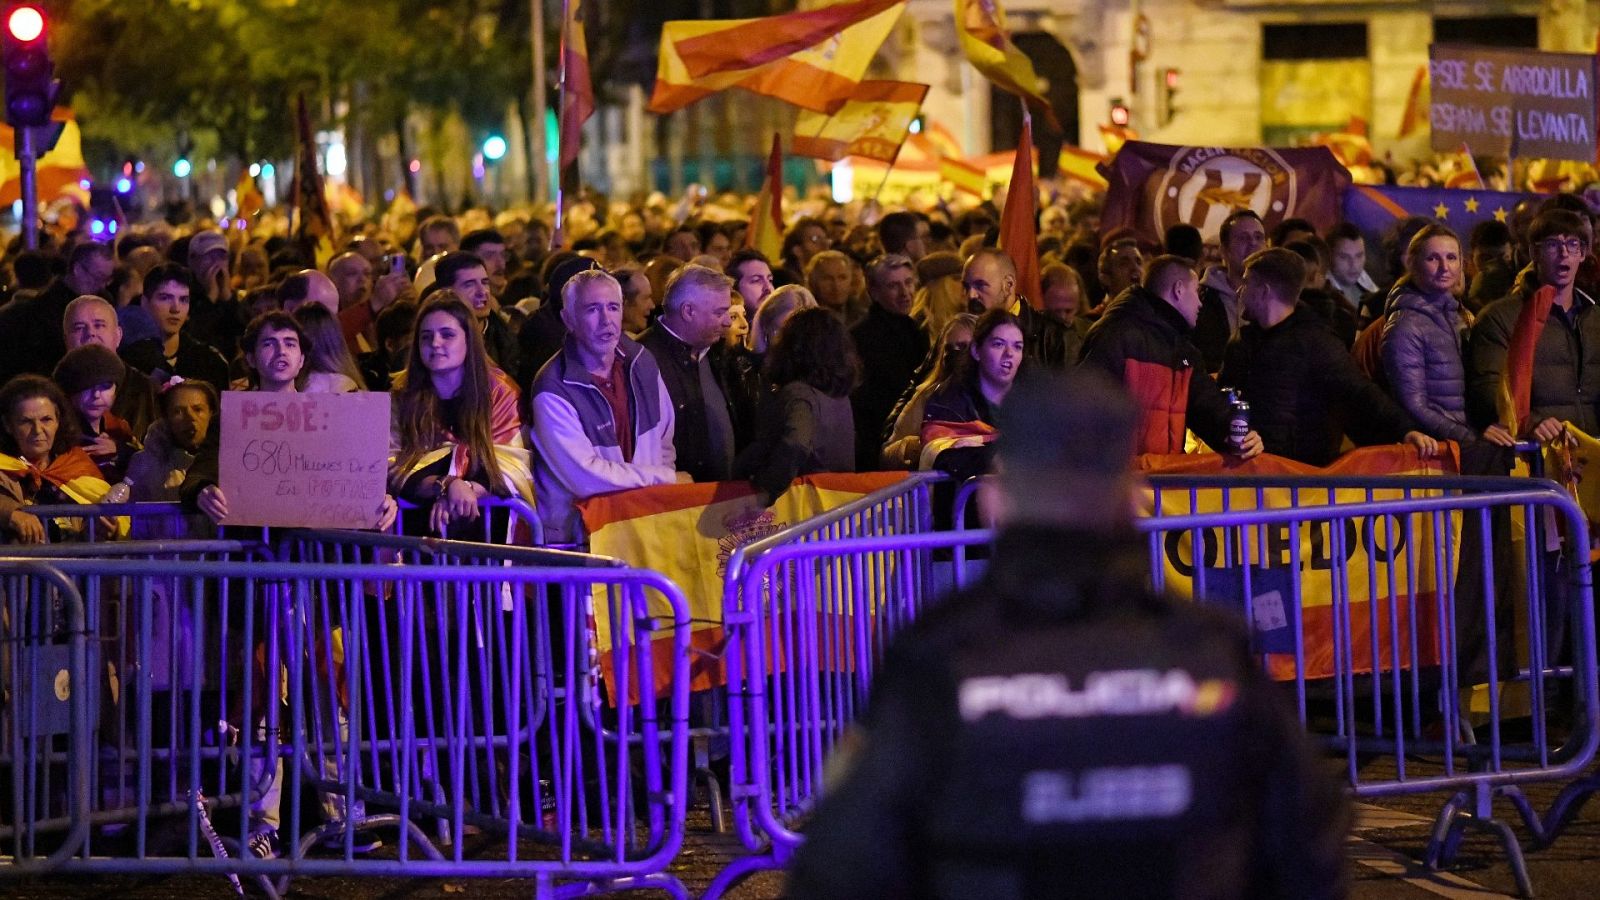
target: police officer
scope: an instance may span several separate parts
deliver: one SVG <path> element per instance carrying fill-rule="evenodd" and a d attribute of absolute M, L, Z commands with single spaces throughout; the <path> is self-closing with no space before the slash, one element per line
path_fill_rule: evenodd
<path fill-rule="evenodd" d="M 1330 898 L 1343 896 L 1342 851 L 1348 809 L 1334 781 L 1317 772 L 1294 719 L 1250 657 L 1242 624 L 1222 613 L 1154 594 L 1147 587 L 1147 552 L 1132 528 L 1136 484 L 1130 469 L 1136 413 L 1119 388 L 1097 373 L 1081 370 L 1063 374 L 1038 373 L 1016 386 L 999 412 L 998 483 L 988 487 L 982 501 L 1002 530 L 982 580 L 935 608 L 891 647 L 861 727 L 846 737 L 790 875 L 788 897 L 1111 898 Z"/>

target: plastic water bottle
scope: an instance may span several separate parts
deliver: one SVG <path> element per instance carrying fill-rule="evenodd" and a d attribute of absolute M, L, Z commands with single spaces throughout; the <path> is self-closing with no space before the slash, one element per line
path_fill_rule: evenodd
<path fill-rule="evenodd" d="M 1228 427 L 1228 441 L 1233 452 L 1242 452 L 1244 442 L 1250 431 L 1250 404 L 1242 398 L 1237 389 L 1226 389 L 1230 411 Z"/>
<path fill-rule="evenodd" d="M 101 503 L 109 505 L 128 503 L 131 497 L 132 487 L 131 479 L 126 479 L 112 486 L 106 495 L 102 498 Z"/>

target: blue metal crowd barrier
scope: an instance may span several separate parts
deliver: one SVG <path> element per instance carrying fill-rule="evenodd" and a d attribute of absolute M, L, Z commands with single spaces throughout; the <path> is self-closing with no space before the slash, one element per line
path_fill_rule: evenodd
<path fill-rule="evenodd" d="M 34 622 L 28 635 L 73 635 L 79 651 L 66 669 L 98 721 L 44 734 L 30 724 L 40 687 L 11 680 L 0 769 L 10 775 L 10 795 L 0 807 L 0 832 L 8 858 L 0 876 L 36 871 L 216 874 L 257 878 L 273 894 L 290 875 L 381 875 L 533 878 L 540 896 L 579 895 L 601 888 L 656 887 L 684 896 L 667 869 L 682 842 L 687 771 L 687 606 L 678 588 L 662 576 L 584 554 L 373 534 L 295 531 L 270 545 L 228 541 L 134 542 L 27 547 L 0 562 L 8 599 L 37 598 L 9 623 Z M 273 825 L 282 837 L 282 857 L 260 859 L 250 851 L 253 836 Z M 377 828 L 395 848 L 366 858 L 356 853 L 356 831 Z M 611 626 L 608 644 L 596 647 L 591 624 L 597 602 L 606 606 Z M 663 640 L 671 650 L 665 690 L 653 645 Z M 306 789 L 321 798 L 321 811 L 301 808 Z M 613 678 L 599 678 L 597 660 L 604 655 Z"/>
<path fill-rule="evenodd" d="M 217 536 L 218 529 L 202 514 L 187 509 L 180 502 L 143 502 L 115 504 L 60 504 L 31 506 L 24 509 L 42 520 L 75 524 L 65 530 L 76 540 L 95 541 L 104 538 L 102 518 L 127 518 L 130 522 L 130 539 L 208 538 Z M 542 522 L 531 503 L 519 497 L 490 496 L 479 499 L 481 514 L 476 522 L 456 537 L 470 536 L 487 543 L 538 547 L 544 544 Z M 399 501 L 402 513 L 422 509 L 416 504 Z M 401 520 L 397 519 L 393 531 L 401 533 Z M 415 537 L 443 536 L 419 534 Z"/>
<path fill-rule="evenodd" d="M 1463 828 L 1485 828 L 1500 838 L 1520 885 L 1529 889 L 1519 841 L 1491 807 L 1497 798 L 1509 800 L 1538 842 L 1552 840 L 1563 810 L 1540 820 L 1520 790 L 1530 782 L 1575 782 L 1571 793 L 1597 787 L 1584 777 L 1600 742 L 1587 524 L 1571 498 L 1554 483 L 1526 479 L 1172 479 L 1158 488 L 1194 498 L 1182 515 L 1152 514 L 1137 523 L 1149 542 L 1153 583 L 1242 611 L 1261 659 L 1289 687 L 1304 728 L 1343 760 L 1351 792 L 1366 797 L 1445 792 L 1427 860 L 1437 866 L 1453 856 Z M 884 644 L 926 606 L 927 573 L 949 567 L 953 583 L 975 575 L 965 551 L 989 544 L 989 531 L 970 531 L 754 545 L 731 568 L 728 606 L 730 695 L 734 697 L 732 774 L 740 836 L 754 855 L 735 860 L 711 886 L 717 896 L 753 870 L 781 866 L 803 839 L 798 829 L 821 790 L 827 753 L 860 711 Z M 1244 492 L 1248 499 L 1220 512 L 1192 513 L 1201 490 L 1214 486 Z M 1269 492 L 1291 491 L 1294 505 L 1269 509 Z M 1318 615 L 1325 623 L 1310 654 L 1305 640 Z M 1545 537 L 1557 524 L 1575 555 Z M 1308 592 L 1324 590 L 1325 611 L 1306 605 Z M 1514 539 L 1520 548 L 1498 557 L 1494 548 Z M 1507 726 L 1526 718 L 1526 736 Z"/>

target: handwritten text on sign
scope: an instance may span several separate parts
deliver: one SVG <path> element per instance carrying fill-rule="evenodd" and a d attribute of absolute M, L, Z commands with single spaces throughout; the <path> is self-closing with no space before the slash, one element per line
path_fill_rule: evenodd
<path fill-rule="evenodd" d="M 1458 151 L 1464 142 L 1474 153 L 1526 157 L 1593 161 L 1596 153 L 1595 56 L 1433 44 L 1430 50 L 1432 148 L 1437 151 Z"/>
<path fill-rule="evenodd" d="M 292 394 L 229 391 L 223 394 L 219 478 L 230 512 L 224 524 L 348 528 L 375 527 L 386 489 L 390 402 L 387 393 Z"/>

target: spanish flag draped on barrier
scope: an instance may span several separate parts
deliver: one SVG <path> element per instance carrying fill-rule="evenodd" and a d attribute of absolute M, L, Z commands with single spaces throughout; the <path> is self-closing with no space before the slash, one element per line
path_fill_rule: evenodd
<path fill-rule="evenodd" d="M 29 494 L 35 493 L 47 484 L 52 486 L 71 502 L 82 505 L 97 504 L 111 488 L 98 468 L 86 453 L 75 447 L 72 451 L 58 455 L 43 469 L 38 468 L 21 458 L 0 452 L 0 471 L 18 483 L 27 485 Z M 130 520 L 125 517 L 115 519 L 114 537 L 125 537 L 130 527 Z M 81 521 L 69 519 L 57 519 L 57 526 L 67 531 L 76 531 L 84 525 Z"/>
<path fill-rule="evenodd" d="M 717 92 L 736 87 L 819 112 L 832 113 L 847 101 L 905 8 L 907 0 L 862 0 L 794 13 L 753 19 L 668 21 L 663 24 L 656 81 L 648 111 L 657 115 L 675 111 Z"/>
<path fill-rule="evenodd" d="M 763 507 L 755 489 L 746 481 L 654 486 L 593 497 L 579 504 L 590 539 L 591 553 L 618 558 L 633 566 L 659 571 L 680 586 L 689 602 L 692 624 L 691 690 L 705 690 L 725 683 L 727 677 L 720 660 L 724 643 L 723 612 L 724 575 L 733 551 L 782 529 L 896 483 L 908 475 L 903 472 L 829 473 L 801 477 L 769 507 Z M 612 647 L 608 605 L 604 594 L 597 591 L 594 601 L 596 647 Z M 671 641 L 660 638 L 654 645 L 657 691 L 669 687 Z M 600 653 L 600 664 L 612 696 L 616 696 L 610 651 Z"/>
<path fill-rule="evenodd" d="M 1293 570 L 1295 530 L 1285 524 L 1267 530 L 1245 529 L 1252 538 L 1240 542 L 1237 530 L 1202 529 L 1200 554 L 1195 553 L 1193 533 L 1181 530 L 1165 534 L 1162 551 L 1166 588 L 1184 595 L 1193 590 L 1197 556 L 1203 564 L 1207 594 L 1214 599 L 1242 604 L 1246 571 L 1249 576 L 1255 650 L 1266 653 L 1268 674 L 1281 681 L 1295 678 L 1294 641 L 1296 631 L 1303 633 L 1305 678 L 1314 679 L 1335 675 L 1334 631 L 1336 586 L 1341 572 L 1347 575 L 1340 589 L 1348 591 L 1354 672 L 1372 672 L 1371 640 L 1374 614 L 1380 635 L 1391 635 L 1390 608 L 1398 610 L 1399 666 L 1410 667 L 1411 634 L 1415 631 L 1420 665 L 1439 663 L 1439 625 L 1435 611 L 1438 571 L 1453 577 L 1452 561 L 1459 557 L 1459 513 L 1452 516 L 1446 560 L 1435 559 L 1435 519 L 1415 516 L 1410 526 L 1391 518 L 1363 518 L 1357 512 L 1345 529 L 1342 560 L 1333 559 L 1334 541 L 1329 522 L 1309 522 L 1298 528 L 1298 571 Z M 1147 474 L 1182 474 L 1364 476 L 1457 474 L 1459 463 L 1453 452 L 1439 459 L 1423 459 L 1410 447 L 1389 445 L 1356 449 L 1322 469 L 1267 454 L 1236 464 L 1216 454 L 1150 455 L 1139 457 L 1138 468 Z M 1191 508 L 1189 490 L 1162 491 L 1162 514 L 1167 516 L 1338 503 L 1344 505 L 1401 498 L 1399 490 L 1338 489 L 1294 496 L 1288 488 L 1265 488 L 1258 501 L 1253 488 L 1199 488 Z M 1396 660 L 1387 649 L 1379 651 L 1382 669 L 1392 669 Z M 1417 609 L 1417 622 L 1409 621 L 1412 608 Z"/>

